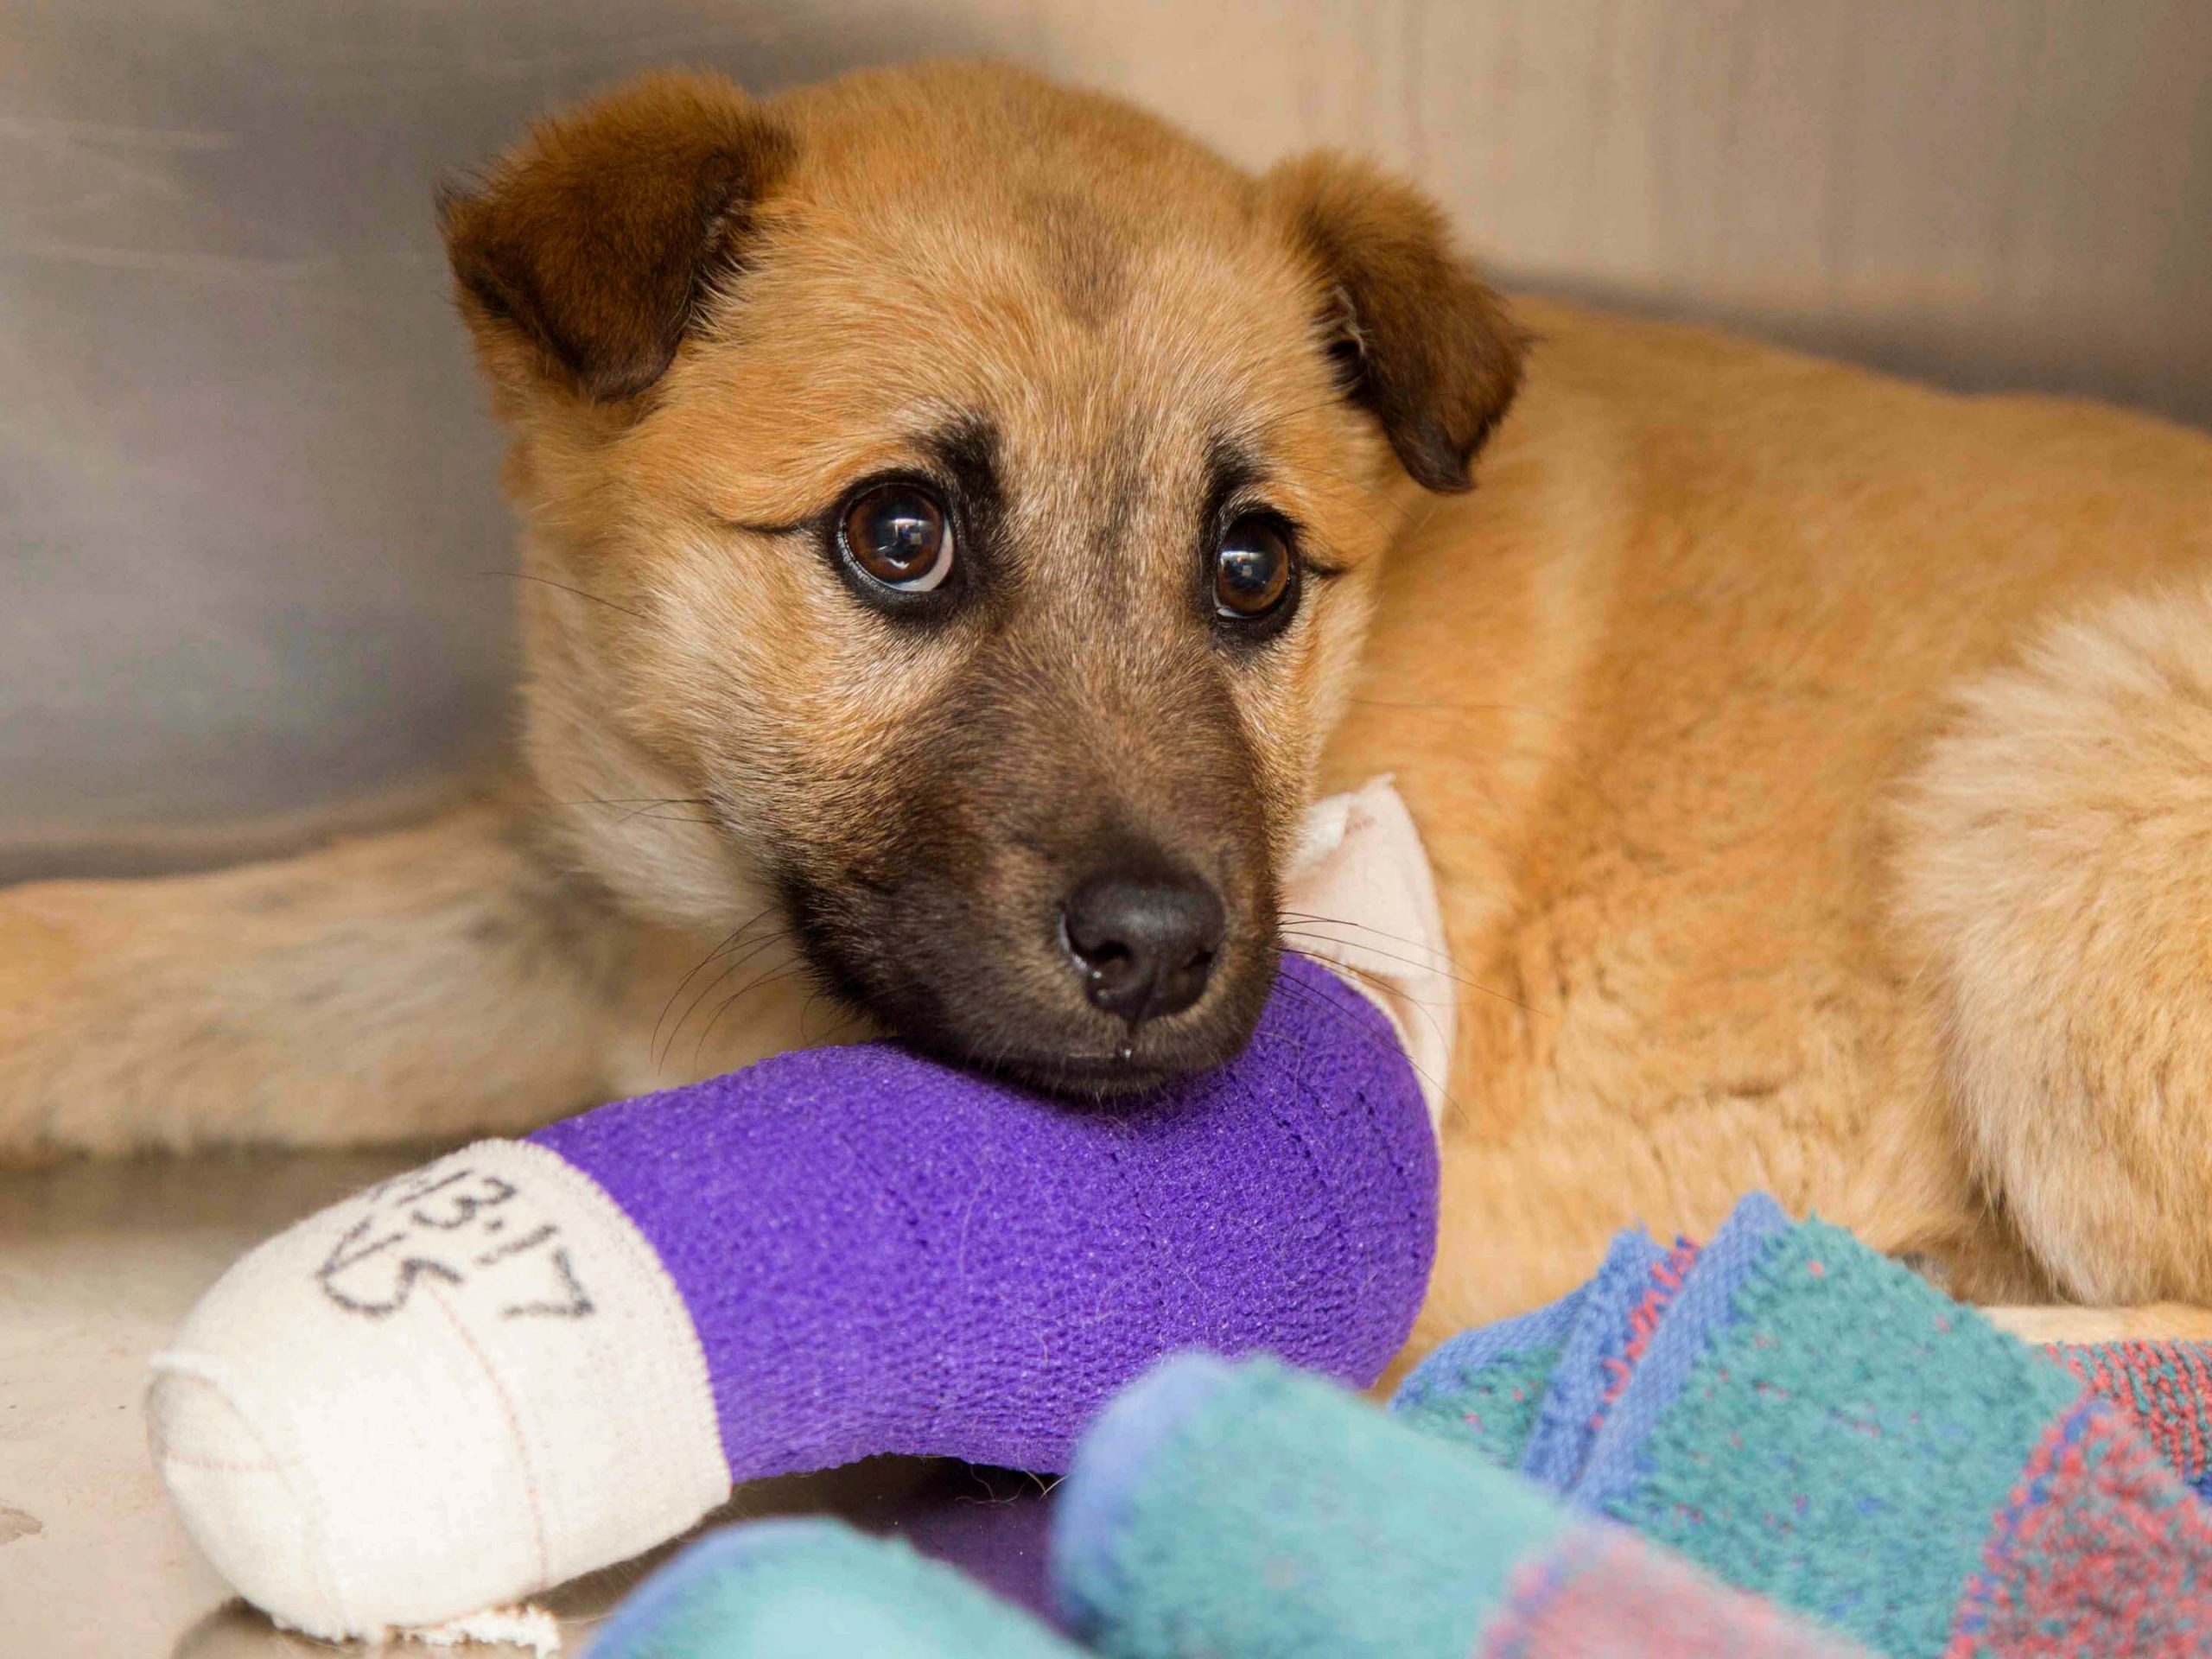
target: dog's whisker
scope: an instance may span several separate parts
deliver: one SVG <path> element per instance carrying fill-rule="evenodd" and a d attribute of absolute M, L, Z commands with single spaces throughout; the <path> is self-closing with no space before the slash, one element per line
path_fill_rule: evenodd
<path fill-rule="evenodd" d="M 814 1041 L 820 1046 L 827 1046 L 838 1040 L 847 1033 L 861 1023 L 865 1016 L 857 1009 L 848 1009 Z"/>
<path fill-rule="evenodd" d="M 785 982 L 811 972 L 803 957 L 780 969 L 772 970 L 749 982 L 725 1000 L 703 1029 L 695 1047 L 694 1069 L 697 1067 L 702 1058 L 705 1046 L 713 1031 L 728 1012 L 746 997 L 770 986 Z"/>
<path fill-rule="evenodd" d="M 1405 1003 L 1418 1012 L 1422 1019 L 1427 1022 L 1440 1042 L 1448 1041 L 1448 1033 L 1434 1005 L 1404 995 L 1400 988 L 1373 972 L 1348 964 L 1336 962 L 1294 948 L 1292 952 L 1338 974 L 1346 975 L 1379 994 Z"/>
<path fill-rule="evenodd" d="M 1414 998 L 1405 994 L 1403 988 L 1379 971 L 1356 964 L 1340 962 L 1307 949 L 1288 944 L 1287 950 L 1326 968 L 1333 973 L 1351 978 L 1381 993 L 1423 1010 L 1456 1005 Z"/>
<path fill-rule="evenodd" d="M 1376 955 L 1435 974 L 1465 988 L 1500 1000 L 1525 1011 L 1533 1012 L 1529 1006 L 1513 995 L 1467 977 L 1452 968 L 1443 967 L 1368 944 L 1358 947 L 1371 951 Z M 1278 931 L 1285 938 L 1303 938 L 1313 943 L 1343 945 L 1351 943 L 1308 930 L 1279 927 Z M 1357 924 L 1336 924 L 1354 926 Z"/>
<path fill-rule="evenodd" d="M 773 909 L 772 906 L 766 906 L 741 923 L 715 946 L 685 975 L 672 991 L 657 1018 L 649 1042 L 649 1055 L 658 1047 L 662 1025 L 683 992 L 708 965 L 734 946 L 739 940 Z"/>
<path fill-rule="evenodd" d="M 1435 1090 L 1440 1099 L 1456 1111 L 1459 1104 L 1451 1092 L 1446 1081 L 1407 1056 L 1397 1044 L 1377 1038 L 1360 1027 L 1352 1010 L 1305 986 L 1294 985 L 1289 988 L 1294 995 L 1306 998 L 1307 1005 L 1319 1007 L 1351 1030 L 1352 1033 L 1377 1053 L 1398 1053 L 1419 1077 Z"/>
<path fill-rule="evenodd" d="M 655 805 L 691 804 L 709 805 L 714 804 L 712 798 L 605 798 L 594 796 L 567 800 L 546 799 L 540 804 L 546 805 L 566 807 L 578 807 L 588 805 L 622 806 L 640 804 Z"/>
<path fill-rule="evenodd" d="M 1319 926 L 1325 925 L 1352 929 L 1440 957 L 1451 967 L 1458 966 L 1448 951 L 1437 950 L 1418 938 L 1376 927 L 1370 924 L 1321 913 L 1285 909 L 1277 912 L 1281 921 Z"/>
<path fill-rule="evenodd" d="M 1448 955 L 1427 950 L 1414 941 L 1404 941 L 1421 953 L 1415 957 L 1381 947 L 1366 940 L 1354 940 L 1328 930 L 1351 925 L 1333 921 L 1298 926 L 1286 922 L 1278 924 L 1277 933 L 1281 938 L 1302 940 L 1310 944 L 1363 950 L 1388 962 L 1397 963 L 1461 983 L 1470 983 L 1458 972 L 1457 965 Z M 1386 938 L 1392 936 L 1376 931 L 1374 937 Z"/>
<path fill-rule="evenodd" d="M 1314 912 L 1286 910 L 1279 912 L 1280 922 L 1295 925 L 1284 931 L 1302 930 L 1314 937 L 1338 944 L 1351 944 L 1350 940 L 1338 939 L 1319 931 L 1324 928 L 1347 928 L 1412 950 L 1442 964 L 1438 971 L 1456 974 L 1459 965 L 1449 949 L 1430 945 L 1427 941 L 1350 918 Z M 1414 958 L 1395 957 L 1414 966 L 1425 965 Z"/>
<path fill-rule="evenodd" d="M 820 1038 L 810 1038 L 807 1033 L 807 1022 L 817 1003 L 827 999 L 837 1005 L 839 1001 L 829 985 L 819 985 L 807 998 L 802 1007 L 798 1022 L 800 1043 L 804 1046 L 826 1043 L 831 1036 L 859 1017 L 857 1012 L 848 1008 L 832 1023 Z"/>
<path fill-rule="evenodd" d="M 772 935 L 742 944 L 720 974 L 701 988 L 671 1028 L 657 1066 L 665 1066 L 683 1027 L 728 979 L 760 958 L 762 955 L 779 942 L 780 935 Z"/>
<path fill-rule="evenodd" d="M 708 998 L 733 975 L 754 960 L 782 936 L 782 930 L 777 929 L 759 938 L 745 942 L 736 934 L 720 946 L 687 977 L 686 982 L 715 959 L 734 952 L 721 973 L 702 988 L 669 1030 L 666 1044 L 662 1045 L 654 1065 L 657 1071 L 665 1065 L 683 1028 Z M 681 987 L 671 996 L 671 1005 L 682 992 Z"/>
<path fill-rule="evenodd" d="M 1279 979 L 1278 990 L 1304 1002 L 1305 1006 L 1324 1009 L 1344 1024 L 1356 1038 L 1370 1045 L 1376 1053 L 1398 1053 L 1422 1080 L 1429 1084 L 1446 1104 L 1458 1110 L 1458 1103 L 1449 1090 L 1448 1083 L 1404 1054 L 1401 1046 L 1376 1037 L 1360 1021 L 1357 1011 L 1315 988 L 1294 980 Z"/>
<path fill-rule="evenodd" d="M 578 587 L 531 573 L 509 570 L 488 570 L 474 573 L 483 577 L 499 577 L 537 583 L 566 592 L 640 620 L 649 622 L 652 620 L 643 613 Z"/>
<path fill-rule="evenodd" d="M 696 816 L 656 811 L 657 808 L 684 805 L 715 806 L 710 798 L 589 798 L 569 801 L 548 800 L 541 803 L 543 806 L 580 810 L 585 808 L 629 809 L 614 823 L 616 828 L 643 817 L 656 821 L 716 826 L 722 823 L 719 816 Z"/>

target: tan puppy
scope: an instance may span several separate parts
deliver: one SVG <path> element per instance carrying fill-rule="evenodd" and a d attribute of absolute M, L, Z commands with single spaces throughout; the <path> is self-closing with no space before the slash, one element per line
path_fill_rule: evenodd
<path fill-rule="evenodd" d="M 1297 921 L 1275 916 L 1274 868 L 1313 792 L 1395 772 L 1437 860 L 1463 995 L 1440 1263 L 1420 1342 L 1558 1294 L 1625 1219 L 1702 1231 L 1747 1187 L 1826 1214 L 1985 1300 L 2212 1300 L 2212 441 L 2147 419 L 2044 399 L 1963 400 L 1702 333 L 1495 300 L 1458 260 L 1431 207 L 1353 162 L 1309 156 L 1252 179 L 1132 110 L 998 69 L 939 67 L 864 75 L 755 103 L 715 79 L 654 79 L 544 128 L 443 214 L 461 302 L 514 444 L 506 480 L 524 521 L 528 785 L 421 830 L 208 877 L 0 893 L 0 1152 L 13 1158 L 255 1138 L 305 1144 L 513 1128 L 871 1021 L 966 1062 L 1102 1094 L 1221 1059 L 1243 1042 Z M 2079 1331 L 2181 1327 L 2158 1310 Z"/>

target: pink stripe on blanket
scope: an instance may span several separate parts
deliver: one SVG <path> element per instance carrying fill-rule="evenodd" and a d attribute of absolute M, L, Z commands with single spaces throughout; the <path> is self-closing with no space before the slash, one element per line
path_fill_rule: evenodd
<path fill-rule="evenodd" d="M 2087 1396 L 2046 1434 L 1993 1528 L 1983 1568 L 1963 1595 L 1945 1659 L 2042 1659 L 2091 1654 L 2103 1659 L 2175 1659 L 2212 1649 L 2212 1519 L 2175 1470 L 2114 1408 Z"/>
<path fill-rule="evenodd" d="M 2212 1361 L 2206 1344 L 2186 1342 L 2130 1341 L 2092 1345 L 2053 1345 L 2049 1351 L 2081 1376 L 2088 1385 L 2128 1415 L 2189 1483 L 2202 1483 L 2208 1475 L 2208 1419 L 2212 1419 Z"/>
<path fill-rule="evenodd" d="M 1591 1525 L 1570 1533 L 1555 1549 L 1522 1565 L 1477 1648 L 1478 1659 L 1593 1659 L 1599 1656 L 1635 1656 L 1635 1659 L 1704 1659 L 1724 1654 L 1733 1659 L 1868 1659 L 1865 1650 L 1843 1638 L 1828 1634 L 1759 1598 L 1726 1587 L 1624 1529 Z"/>

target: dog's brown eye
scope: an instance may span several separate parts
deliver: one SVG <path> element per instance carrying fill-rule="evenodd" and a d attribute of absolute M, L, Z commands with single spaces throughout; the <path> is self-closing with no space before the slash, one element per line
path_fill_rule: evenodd
<path fill-rule="evenodd" d="M 1217 611 L 1223 617 L 1252 621 L 1271 613 L 1282 601 L 1290 586 L 1291 554 L 1284 534 L 1269 518 L 1261 515 L 1247 515 L 1234 521 L 1224 534 L 1216 557 L 1214 587 Z"/>
<path fill-rule="evenodd" d="M 849 503 L 842 524 L 842 545 L 853 565 L 874 582 L 901 593 L 922 593 L 938 588 L 952 571 L 955 552 L 952 526 L 942 503 L 921 486 L 906 483 L 890 483 L 866 490 Z"/>

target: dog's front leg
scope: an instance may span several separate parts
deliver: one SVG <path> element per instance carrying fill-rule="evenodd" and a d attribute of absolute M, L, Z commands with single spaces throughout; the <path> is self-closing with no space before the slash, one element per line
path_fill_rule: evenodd
<path fill-rule="evenodd" d="M 511 814 L 485 805 L 461 810 L 419 830 L 340 842 L 305 855 L 207 874 L 138 881 L 50 882 L 0 890 L 0 1162 L 23 1162 L 71 1151 L 115 1152 L 231 1141 L 334 1144 L 512 1128 L 547 1120 L 606 1094 L 605 1065 L 635 932 L 593 895 L 541 862 Z"/>

